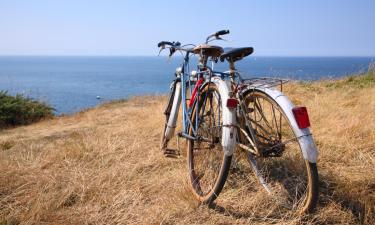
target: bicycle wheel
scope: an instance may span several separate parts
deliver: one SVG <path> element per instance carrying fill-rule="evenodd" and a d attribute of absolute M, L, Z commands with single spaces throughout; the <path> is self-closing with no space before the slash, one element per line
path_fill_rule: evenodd
<path fill-rule="evenodd" d="M 201 202 L 209 204 L 215 200 L 221 191 L 225 183 L 229 170 L 232 156 L 225 156 L 221 143 L 222 137 L 222 127 L 223 123 L 222 116 L 222 110 L 221 97 L 217 87 L 214 83 L 205 86 L 198 97 L 198 101 L 195 105 L 192 115 L 192 124 L 196 124 L 196 116 L 198 113 L 198 126 L 196 129 L 196 135 L 194 135 L 193 128 L 190 127 L 189 132 L 190 136 L 196 137 L 198 140 L 188 140 L 187 153 L 188 151 L 188 164 L 192 189 L 195 196 Z"/>
<path fill-rule="evenodd" d="M 260 182 L 268 192 L 275 196 L 279 203 L 287 208 L 295 210 L 304 213 L 313 211 L 316 206 L 318 197 L 318 173 L 316 163 L 311 163 L 303 158 L 302 150 L 290 123 L 283 110 L 270 96 L 258 90 L 254 90 L 246 94 L 243 98 L 242 104 L 245 104 L 246 114 L 246 118 L 251 121 L 251 128 L 246 129 L 252 129 L 256 137 L 254 141 L 259 149 L 260 156 L 256 156 L 248 152 L 248 160 Z"/>

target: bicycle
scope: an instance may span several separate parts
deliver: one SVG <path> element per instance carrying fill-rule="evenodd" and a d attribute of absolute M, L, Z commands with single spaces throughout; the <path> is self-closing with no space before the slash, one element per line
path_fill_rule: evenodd
<path fill-rule="evenodd" d="M 313 211 L 316 207 L 318 196 L 318 175 L 316 163 L 318 153 L 309 129 L 310 125 L 306 107 L 295 107 L 282 92 L 282 86 L 287 80 L 268 78 L 261 78 L 243 79 L 241 74 L 235 68 L 235 62 L 244 58 L 254 52 L 252 47 L 225 49 L 207 44 L 210 40 L 221 40 L 220 35 L 229 33 L 229 31 L 221 31 L 207 37 L 205 44 L 194 47 L 188 52 L 200 55 L 198 72 L 193 71 L 192 76 L 187 75 L 190 81 L 192 77 L 196 80 L 189 103 L 183 96 L 183 132 L 178 133 L 180 137 L 186 138 L 188 142 L 187 151 L 188 165 L 192 189 L 195 196 L 200 202 L 210 204 L 217 198 L 223 187 L 227 178 L 235 148 L 243 150 L 247 154 L 247 159 L 262 187 L 269 193 L 280 199 L 283 198 L 283 206 L 305 213 Z M 229 64 L 229 71 L 225 72 L 214 71 L 206 64 L 209 57 L 215 64 L 219 58 L 222 63 L 226 59 Z M 178 119 L 174 113 L 170 120 L 168 112 L 173 112 L 166 110 L 168 115 L 165 129 L 169 129 L 169 121 Z M 171 110 L 176 106 L 174 101 L 169 100 L 168 106 Z M 175 90 L 170 93 L 175 99 L 180 97 L 174 95 Z M 163 136 L 166 137 L 167 133 L 164 129 Z M 166 147 L 165 138 L 162 147 Z M 277 90 L 278 85 L 281 90 Z"/>

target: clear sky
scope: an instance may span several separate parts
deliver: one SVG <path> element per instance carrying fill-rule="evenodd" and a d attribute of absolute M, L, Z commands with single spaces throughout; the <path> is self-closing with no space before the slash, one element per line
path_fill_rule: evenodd
<path fill-rule="evenodd" d="M 60 0 L 0 0 L 0 55 L 157 55 L 156 43 L 161 40 L 177 40 L 183 43 L 202 43 L 208 34 L 221 29 L 230 29 L 229 42 L 220 43 L 226 46 L 254 46 L 256 55 L 279 56 L 375 56 L 375 0 L 213 0 L 177 0 L 173 1 L 159 0 Z"/>

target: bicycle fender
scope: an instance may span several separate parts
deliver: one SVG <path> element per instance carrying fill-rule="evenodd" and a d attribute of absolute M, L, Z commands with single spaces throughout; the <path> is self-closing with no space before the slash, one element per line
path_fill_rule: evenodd
<path fill-rule="evenodd" d="M 169 140 L 173 137 L 176 126 L 178 116 L 178 112 L 181 102 L 181 82 L 176 82 L 175 87 L 175 92 L 172 107 L 170 113 L 169 119 L 167 123 L 167 126 L 165 132 L 165 136 L 167 140 Z"/>
<path fill-rule="evenodd" d="M 309 128 L 300 129 L 298 126 L 293 114 L 292 109 L 294 108 L 294 104 L 290 101 L 288 97 L 281 92 L 275 89 L 267 88 L 262 88 L 256 87 L 256 89 L 268 95 L 281 107 L 289 121 L 301 147 L 304 159 L 305 159 L 312 163 L 317 163 L 318 151 Z"/>
<path fill-rule="evenodd" d="M 222 135 L 222 139 L 221 143 L 224 151 L 225 156 L 229 156 L 233 155 L 234 150 L 236 146 L 236 140 L 237 130 L 235 126 L 236 126 L 236 113 L 235 109 L 231 109 L 226 106 L 227 99 L 229 98 L 230 86 L 230 85 L 229 81 L 225 81 L 217 77 L 212 77 L 211 82 L 215 83 L 218 87 L 221 98 L 221 102 L 223 111 L 223 120 Z"/>

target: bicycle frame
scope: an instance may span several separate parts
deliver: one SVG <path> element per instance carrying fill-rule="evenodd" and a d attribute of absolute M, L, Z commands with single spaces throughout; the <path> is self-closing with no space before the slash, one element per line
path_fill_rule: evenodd
<path fill-rule="evenodd" d="M 193 81 L 190 79 L 189 68 L 190 51 L 186 51 L 183 62 L 181 67 L 181 71 L 176 74 L 177 78 L 173 82 L 173 88 L 174 96 L 168 101 L 170 101 L 168 105 L 171 109 L 172 118 L 168 122 L 166 133 L 166 138 L 170 139 L 174 132 L 174 129 L 177 121 L 178 115 L 178 110 L 180 107 L 181 102 L 183 102 L 182 107 L 182 132 L 178 135 L 187 138 L 194 138 L 188 134 L 190 126 L 191 126 L 195 135 L 196 128 L 198 125 L 198 120 L 194 125 L 190 118 L 194 104 L 196 96 L 199 95 L 200 88 L 203 82 L 202 78 L 199 78 L 197 83 L 195 85 L 192 91 Z M 190 99 L 187 98 L 187 91 L 189 91 Z M 190 102 L 187 106 L 187 100 L 190 100 Z M 168 111 L 168 108 L 165 110 Z"/>
<path fill-rule="evenodd" d="M 196 76 L 192 82 L 189 72 L 189 58 L 190 52 L 186 51 L 183 62 L 181 68 L 181 72 L 177 74 L 177 79 L 173 81 L 174 88 L 179 89 L 174 92 L 175 95 L 171 98 L 170 98 L 168 106 L 171 105 L 172 109 L 171 110 L 172 117 L 173 118 L 169 119 L 167 129 L 165 134 L 168 140 L 172 137 L 178 118 L 177 114 L 180 107 L 181 102 L 183 102 L 182 107 L 182 131 L 178 135 L 185 138 L 195 140 L 197 137 L 197 129 L 199 125 L 199 119 L 198 121 L 199 114 L 195 114 L 194 124 L 191 115 L 194 110 L 199 111 L 198 97 L 202 88 L 206 85 L 211 82 L 212 77 L 220 77 L 220 79 L 226 78 L 230 76 L 228 73 L 214 72 L 210 67 L 204 66 L 204 70 L 200 70 L 196 74 Z M 193 136 L 189 135 L 189 131 L 190 127 L 192 130 Z M 190 96 L 190 99 L 187 98 L 187 92 Z M 187 100 L 190 100 L 189 104 L 187 104 Z M 204 103 L 207 99 L 203 99 Z M 193 82 L 194 81 L 197 83 L 193 84 Z"/>
<path fill-rule="evenodd" d="M 206 104 L 207 96 L 201 96 L 201 90 L 212 83 L 218 87 L 220 94 L 221 109 L 223 107 L 222 119 L 223 117 L 222 134 L 222 145 L 226 155 L 232 155 L 235 147 L 237 132 L 235 128 L 236 126 L 235 110 L 233 108 L 229 109 L 226 105 L 228 99 L 232 97 L 229 93 L 232 93 L 231 88 L 231 83 L 222 78 L 230 76 L 227 74 L 213 72 L 211 68 L 207 66 L 207 62 L 210 56 L 200 54 L 200 58 L 198 66 L 198 71 L 192 76 L 190 75 L 189 60 L 190 53 L 198 54 L 192 49 L 187 49 L 180 46 L 180 43 L 170 42 L 160 42 L 157 46 L 164 48 L 164 44 L 171 45 L 170 57 L 177 50 L 185 52 L 184 58 L 181 69 L 177 69 L 176 76 L 177 78 L 173 81 L 171 93 L 165 113 L 167 117 L 167 122 L 164 133 L 163 146 L 162 148 L 166 148 L 168 142 L 173 136 L 176 126 L 181 102 L 183 102 L 182 107 L 182 131 L 178 133 L 178 137 L 183 137 L 190 140 L 211 142 L 212 141 L 204 137 L 200 137 L 197 132 L 198 128 L 200 125 L 200 113 L 195 113 L 194 118 L 192 118 L 193 111 L 198 112 L 202 111 L 199 107 L 203 106 L 203 111 Z M 212 59 L 212 68 L 218 59 Z M 190 95 L 190 99 L 188 99 L 187 93 Z M 186 103 L 190 100 L 189 104 Z"/>

